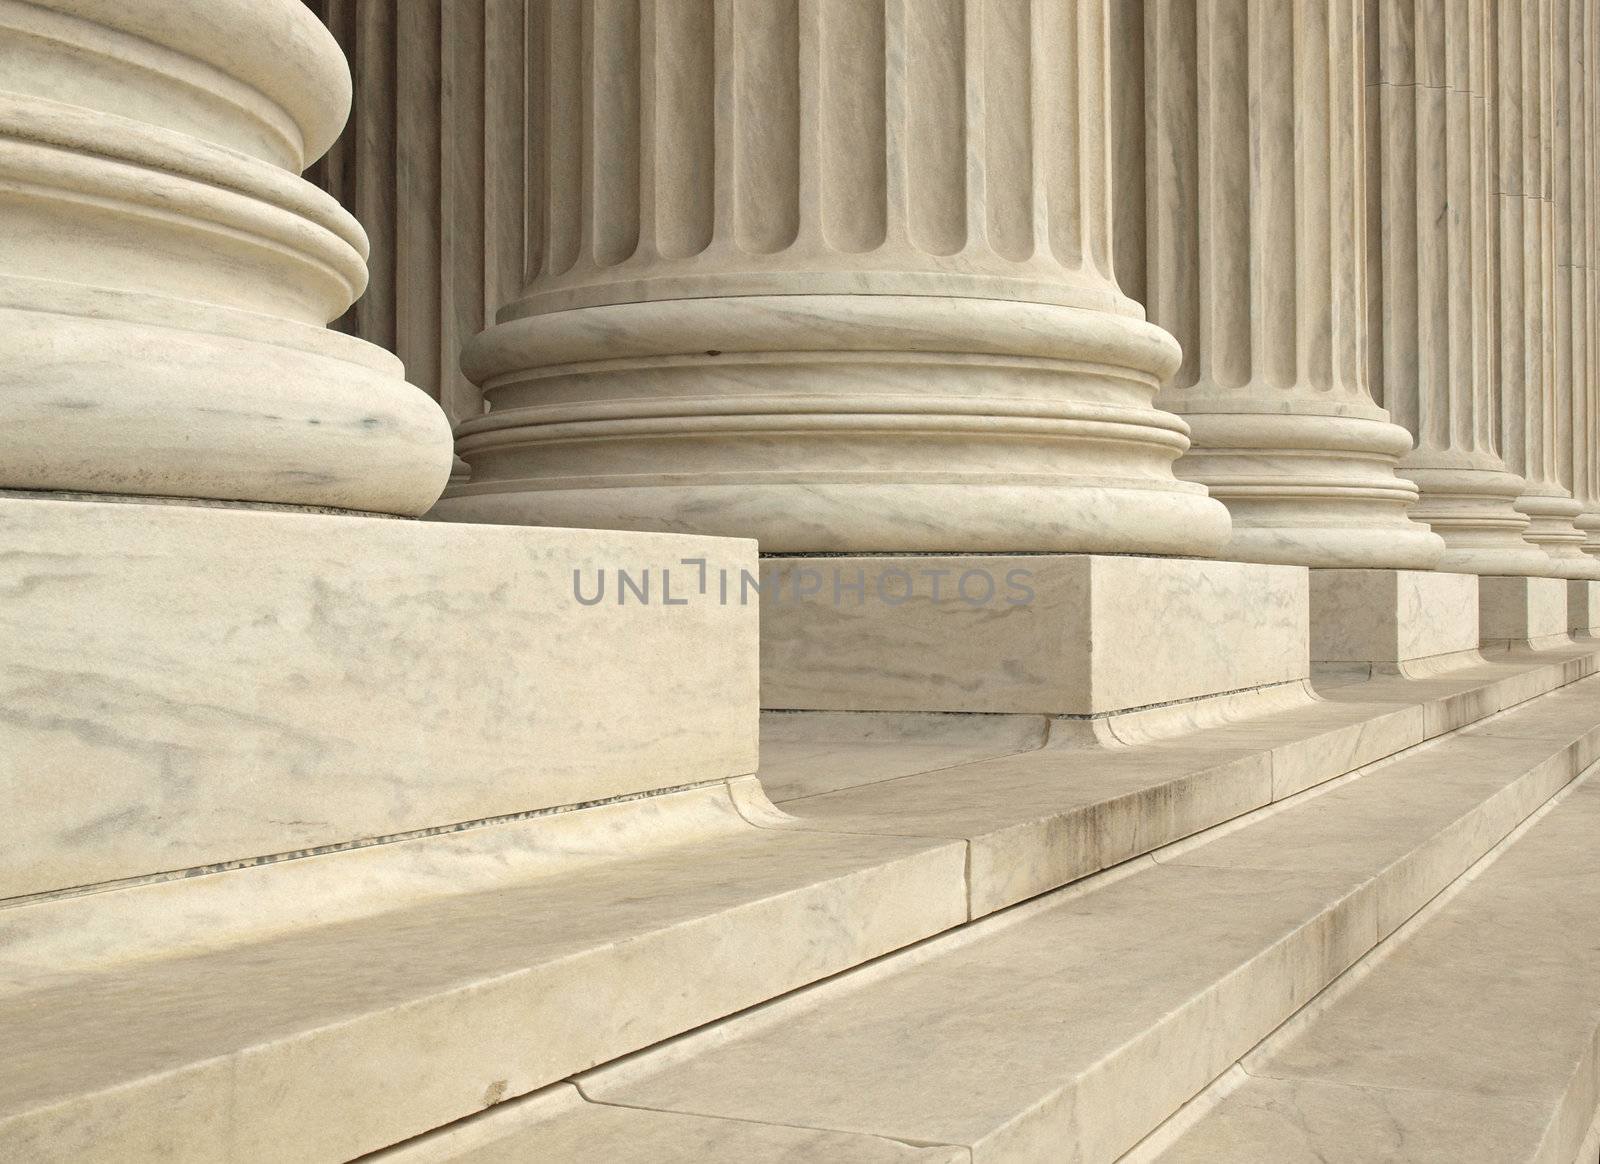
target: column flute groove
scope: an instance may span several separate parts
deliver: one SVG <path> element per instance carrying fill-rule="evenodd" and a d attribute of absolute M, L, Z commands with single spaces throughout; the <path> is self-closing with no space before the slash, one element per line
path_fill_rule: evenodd
<path fill-rule="evenodd" d="M 1508 471 L 1498 452 L 1491 362 L 1489 209 L 1492 187 L 1487 149 L 1487 37 L 1493 33 L 1490 0 L 1456 0 L 1448 5 L 1421 0 L 1382 0 L 1369 10 L 1368 45 L 1368 238 L 1369 367 L 1373 394 L 1412 434 L 1416 445 L 1401 461 L 1401 471 L 1419 486 L 1421 497 L 1411 516 L 1427 522 L 1447 543 L 1437 568 L 1483 574 L 1535 575 L 1547 572 L 1548 556 L 1523 539 L 1530 520 L 1513 507 L 1526 483 Z"/>
<path fill-rule="evenodd" d="M 1549 556 L 1546 574 L 1588 578 L 1596 568 L 1581 548 L 1586 537 L 1572 524 L 1583 508 L 1561 483 L 1557 449 L 1557 415 L 1570 395 L 1559 382 L 1570 369 L 1570 358 L 1557 363 L 1558 333 L 1566 330 L 1558 314 L 1555 187 L 1556 81 L 1552 0 L 1530 0 L 1526 3 L 1498 4 L 1496 83 L 1500 225 L 1498 285 L 1500 397 L 1503 453 L 1508 467 L 1527 482 L 1516 507 L 1531 518 L 1525 537 Z M 1560 73 L 1566 73 L 1564 43 Z"/>
<path fill-rule="evenodd" d="M 1594 176 L 1593 112 L 1595 81 L 1589 71 L 1596 60 L 1591 42 L 1594 13 L 1593 0 L 1559 0 L 1556 16 L 1566 54 L 1566 99 L 1561 107 L 1565 115 L 1563 130 L 1558 139 L 1558 224 L 1563 233 L 1558 239 L 1558 257 L 1567 285 L 1562 314 L 1562 337 L 1570 366 L 1563 380 L 1560 424 L 1561 482 L 1583 509 L 1573 522 L 1586 539 L 1581 548 L 1588 554 L 1600 554 L 1600 499 L 1595 482 L 1595 405 L 1596 355 L 1593 332 L 1593 285 Z"/>
<path fill-rule="evenodd" d="M 1186 425 L 1152 401 L 1178 360 L 1177 346 L 1119 290 L 1111 273 L 1107 0 L 883 0 L 785 0 L 757 5 L 726 0 L 592 0 L 537 9 L 531 75 L 545 79 L 531 119 L 530 197 L 545 208 L 544 260 L 463 358 L 491 407 L 458 427 L 458 453 L 472 465 L 471 482 L 452 488 L 436 512 L 449 518 L 759 535 L 768 551 L 1014 549 L 1209 554 L 1227 539 L 1227 511 L 1171 467 L 1188 445 Z"/>
<path fill-rule="evenodd" d="M 1335 567 L 1427 568 L 1442 555 L 1442 540 L 1408 515 L 1417 487 L 1395 474 L 1396 461 L 1411 448 L 1410 436 L 1372 399 L 1367 381 L 1363 233 L 1364 17 L 1360 0 L 1201 0 L 1191 5 L 1148 0 L 1146 7 L 1148 295 L 1151 319 L 1174 332 L 1185 350 L 1184 364 L 1161 402 L 1190 421 L 1194 445 L 1176 469 L 1228 504 L 1235 528 L 1224 555 L 1243 560 Z"/>

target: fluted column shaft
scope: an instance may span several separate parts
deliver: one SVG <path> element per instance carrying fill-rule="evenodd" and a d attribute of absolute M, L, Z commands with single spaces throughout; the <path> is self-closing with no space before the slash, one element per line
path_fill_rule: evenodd
<path fill-rule="evenodd" d="M 296 175 L 329 145 L 349 107 L 349 75 L 335 42 L 297 0 L 173 0 L 160 4 L 116 4 L 101 0 L 0 0 L 0 488 L 28 493 L 113 495 L 327 507 L 412 515 L 425 511 L 444 485 L 450 463 L 448 426 L 436 406 L 404 382 L 398 360 L 370 344 L 325 330 L 365 286 L 366 237 L 348 213 Z"/>
<path fill-rule="evenodd" d="M 1177 468 L 1227 503 L 1235 524 L 1229 557 L 1322 566 L 1427 567 L 1443 552 L 1440 538 L 1406 515 L 1418 492 L 1393 469 L 1412 441 L 1372 399 L 1367 383 L 1363 255 L 1363 5 L 1360 0 L 1149 0 L 1146 10 L 1149 317 L 1174 333 L 1184 347 L 1184 362 L 1163 402 L 1190 420 L 1194 446 Z"/>
<path fill-rule="evenodd" d="M 1502 443 L 1506 464 L 1527 481 L 1517 507 L 1532 519 L 1525 538 L 1551 555 L 1551 574 L 1582 574 L 1593 569 L 1580 549 L 1585 537 L 1572 523 L 1582 508 L 1560 482 L 1558 418 L 1568 397 L 1557 382 L 1571 372 L 1570 353 L 1558 339 L 1563 330 L 1556 247 L 1555 160 L 1557 75 L 1552 0 L 1497 4 L 1496 75 L 1499 234 L 1498 290 Z M 1565 74 L 1565 43 L 1559 72 Z"/>
<path fill-rule="evenodd" d="M 1512 506 L 1525 485 L 1499 458 L 1493 390 L 1489 219 L 1493 189 L 1487 147 L 1487 37 L 1494 33 L 1491 0 L 1382 0 L 1369 9 L 1368 44 L 1368 237 L 1369 368 L 1373 395 L 1414 436 L 1414 449 L 1401 460 L 1401 470 L 1422 492 L 1412 517 L 1426 521 L 1447 543 L 1438 568 L 1492 574 L 1545 573 L 1549 557 L 1522 539 L 1530 520 Z"/>
<path fill-rule="evenodd" d="M 1565 379 L 1561 482 L 1583 508 L 1574 523 L 1587 537 L 1582 549 L 1591 554 L 1600 554 L 1600 490 L 1596 475 L 1597 418 L 1595 411 L 1598 354 L 1595 345 L 1594 236 L 1597 208 L 1595 192 L 1597 150 L 1593 135 L 1600 129 L 1595 120 L 1596 80 L 1589 74 L 1596 64 L 1596 0 L 1560 0 L 1556 9 L 1557 39 L 1566 52 L 1566 85 L 1565 118 L 1557 162 L 1558 268 L 1563 268 L 1567 287 L 1561 336 L 1569 353 L 1570 367 Z"/>
<path fill-rule="evenodd" d="M 1106 0 L 768 0 L 558 0 L 533 11 L 529 75 L 542 79 L 529 106 L 529 237 L 525 291 L 465 353 L 466 370 L 483 385 L 490 413 L 460 425 L 458 448 L 473 473 L 438 509 L 449 517 L 757 535 L 769 551 L 1044 549 L 1206 553 L 1225 539 L 1226 511 L 1170 471 L 1187 442 L 1183 422 L 1152 407 L 1152 395 L 1177 362 L 1177 347 L 1118 290 L 1111 273 Z"/>

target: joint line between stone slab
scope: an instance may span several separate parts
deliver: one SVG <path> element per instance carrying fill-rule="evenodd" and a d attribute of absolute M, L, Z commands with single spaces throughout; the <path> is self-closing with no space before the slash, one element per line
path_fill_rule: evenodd
<path fill-rule="evenodd" d="M 567 805 L 529 810 L 295 850 L 154 873 L 14 897 L 0 900 L 0 910 L 91 895 L 98 893 L 183 880 L 321 856 L 366 849 L 384 845 L 474 830 L 498 825 L 561 815 L 586 809 L 665 796 L 678 793 L 716 787 L 752 774 L 747 774 L 621 795 Z"/>
<path fill-rule="evenodd" d="M 799 1124 L 681 1108 L 665 1108 L 593 1097 L 586 1092 L 576 1076 L 564 1081 L 574 1085 L 583 1101 L 592 1105 L 669 1115 L 679 1115 L 718 1120 L 761 1127 L 776 1127 L 794 1130 L 844 1135 L 896 1144 L 912 1148 L 946 1148 L 965 1152 L 970 1162 L 972 1149 L 969 1145 L 937 1141 L 928 1141 L 902 1138 L 881 1133 L 807 1124 Z"/>
<path fill-rule="evenodd" d="M 1245 1067 L 1247 1059 L 1263 1057 L 1298 1037 L 1306 1026 L 1344 998 L 1449 905 L 1545 817 L 1556 810 L 1600 769 L 1599 760 L 1585 769 L 1513 827 L 1447 885 L 1374 945 L 1279 1026 L 1265 1036 L 1238 1061 Z M 1261 1078 L 1298 1078 L 1251 1072 Z"/>
<path fill-rule="evenodd" d="M 1461 1095 L 1466 1093 L 1417 1088 L 1412 1089 L 1348 1083 L 1311 1076 L 1283 1076 L 1252 1068 L 1251 1059 L 1260 1060 L 1299 1037 L 1304 1029 L 1352 991 L 1477 878 L 1530 829 L 1593 776 L 1600 767 L 1599 760 L 1570 781 L 1514 827 L 1450 883 L 1392 931 L 1378 941 L 1309 1000 L 1141 1138 L 1122 1158 L 1130 1164 L 1143 1164 L 1177 1142 L 1243 1084 L 1235 1072 L 1252 1079 L 1286 1082 L 1305 1082 L 1397 1092 Z M 1528 1097 L 1507 1097 L 1524 1101 Z"/>

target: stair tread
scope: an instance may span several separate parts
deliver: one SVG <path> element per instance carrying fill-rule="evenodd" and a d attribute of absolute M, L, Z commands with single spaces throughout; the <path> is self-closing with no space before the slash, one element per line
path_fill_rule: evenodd
<path fill-rule="evenodd" d="M 1339 1162 L 1434 1159 L 1462 1161 L 1573 1160 L 1600 1100 L 1600 798 L 1600 780 L 1590 776 L 1517 838 L 1326 1002 L 1248 1057 L 1240 1084 L 1207 1111 L 1179 1139 L 1152 1158 L 1171 1164 L 1258 1160 Z"/>
<path fill-rule="evenodd" d="M 907 777 L 868 828 L 792 803 L 790 816 L 759 806 L 722 833 L 704 830 L 667 847 L 635 852 L 630 838 L 479 856 L 477 889 L 440 887 L 462 866 L 455 848 L 496 831 L 546 827 L 532 820 L 174 882 L 170 891 L 189 895 L 270 878 L 298 883 L 300 924 L 225 946 L 123 960 L 82 973 L 49 973 L 51 958 L 34 952 L 35 967 L 0 971 L 0 1042 L 23 1049 L 30 1065 L 0 1083 L 0 1155 L 39 1136 L 81 1145 L 80 1159 L 120 1159 L 140 1150 L 181 1159 L 302 1147 L 304 1159 L 350 1156 L 460 1118 L 484 1105 L 486 1094 L 519 1095 L 887 953 L 1270 802 L 1282 756 L 1309 757 L 1319 780 L 1418 742 L 1425 704 L 1331 701 L 1123 750 L 1047 749 L 940 770 L 943 810 L 967 814 L 962 828 L 929 827 L 926 813 L 904 832 L 892 825 L 895 812 L 912 818 L 932 791 Z M 218 1139 L 168 1149 L 167 1114 L 205 1093 L 260 1094 L 262 1089 L 316 1105 L 316 1119 L 295 1107 L 221 1102 L 230 1115 L 204 1130 Z M 1552 687 L 1596 666 L 1594 652 L 1551 652 L 1510 672 L 1525 687 Z M 424 865 L 430 892 L 410 901 L 407 885 L 372 867 L 423 843 L 436 846 Z M 380 912 L 321 919 L 321 892 L 370 882 L 368 895 L 391 903 Z M 1461 677 L 1451 690 L 1480 692 L 1479 717 L 1522 690 L 1481 695 L 1506 679 L 1503 667 Z M 1242 879 L 1231 870 L 1166 870 L 1162 877 L 1228 895 Z M 315 1098 L 305 1095 L 306 1060 L 341 1064 Z M 1338 873 L 1306 879 L 1304 910 L 1317 895 L 1346 893 Z M 92 894 L 75 910 L 114 905 L 117 894 L 155 893 L 149 886 Z M 23 906 L 0 910 L 9 955 Z M 349 1112 L 334 1132 L 310 1138 L 325 1113 Z M 323 884 L 292 878 L 324 861 L 330 872 Z M 255 908 L 243 890 L 218 915 Z M 94 1135 L 107 1118 L 120 1120 L 117 1140 Z M 582 867 L 552 874 L 569 857 Z M 436 1070 L 441 1055 L 458 1069 Z"/>
<path fill-rule="evenodd" d="M 136 959 L 0 995 L 0 1037 L 13 1069 L 0 1074 L 0 1157 L 30 1142 L 70 1143 L 64 1127 L 79 1128 L 73 1101 L 127 1090 L 144 1094 L 121 1134 L 178 1095 L 274 1084 L 278 1074 L 321 1052 L 341 1062 L 323 1085 L 329 1102 L 350 1113 L 337 1129 L 306 1130 L 326 1159 L 368 1150 L 398 1138 L 388 1130 L 363 1139 L 358 1113 L 392 1104 L 410 1114 L 409 1135 L 482 1107 L 482 1070 L 433 1077 L 440 1094 L 421 1097 L 385 1063 L 396 1045 L 471 1045 L 519 1093 L 958 924 L 966 918 L 961 845 L 761 827 L 740 820 L 737 827 L 695 836 L 695 843 L 471 892 L 429 897 L 398 908 L 180 956 Z M 360 866 L 393 860 L 397 845 L 248 871 L 271 876 L 314 873 L 313 862 L 329 862 L 328 877 L 360 877 Z M 254 1111 L 258 1138 L 230 1144 L 223 1154 L 248 1159 L 295 1121 L 293 1112 Z M 19 910 L 0 913 L 0 924 L 20 930 Z M 738 964 L 741 974 L 707 977 L 713 967 Z M 653 1006 L 643 1013 L 630 1002 L 648 994 Z"/>
<path fill-rule="evenodd" d="M 1365 686 L 1375 698 L 1324 701 L 1197 730 L 1178 738 L 1115 751 L 1051 746 L 878 781 L 787 801 L 784 810 L 821 828 L 899 835 L 963 838 L 972 843 L 972 914 L 979 917 L 1255 809 L 1439 735 L 1447 726 L 1425 722 L 1441 702 L 1463 697 L 1481 700 L 1497 686 L 1525 684 L 1540 677 L 1524 666 L 1495 662 L 1467 668 L 1447 678 L 1424 681 L 1378 679 Z M 1492 703 L 1463 720 L 1469 723 L 1500 708 Z M 1573 652 L 1574 662 L 1591 663 L 1588 652 Z M 1417 689 L 1404 702 L 1407 682 Z"/>
<path fill-rule="evenodd" d="M 510 1137 L 500 1125 L 479 1131 L 468 1124 L 373 1156 L 371 1164 L 398 1164 L 427 1159 L 444 1147 L 462 1164 L 529 1164 L 534 1161 L 580 1162 L 603 1159 L 608 1164 L 813 1164 L 966 1164 L 968 1154 L 960 1148 L 914 1146 L 876 1137 L 587 1103 L 571 1084 L 558 1084 L 519 1103 L 520 1133 Z"/>
<path fill-rule="evenodd" d="M 1577 773 L 1580 750 L 1594 750 L 1597 680 L 1565 703 L 1567 746 L 1526 741 L 1468 762 L 1483 742 L 1450 739 L 1165 860 L 1144 862 L 1126 874 L 1056 893 L 632 1059 L 582 1075 L 583 1092 L 596 1102 L 965 1147 L 976 1161 L 1073 1158 L 1100 1159 L 1117 1155 L 1237 1059 L 1463 870 Z M 1207 852 L 1269 826 L 1293 853 L 1297 820 L 1310 839 L 1328 827 L 1327 797 L 1359 791 L 1374 820 L 1387 802 L 1398 810 L 1391 828 L 1410 838 L 1401 862 L 1392 840 L 1344 842 L 1365 856 L 1326 868 L 1320 847 L 1301 850 L 1302 866 L 1270 869 Z M 1540 730 L 1561 733 L 1544 713 Z M 1501 721 L 1515 728 L 1515 709 Z"/>

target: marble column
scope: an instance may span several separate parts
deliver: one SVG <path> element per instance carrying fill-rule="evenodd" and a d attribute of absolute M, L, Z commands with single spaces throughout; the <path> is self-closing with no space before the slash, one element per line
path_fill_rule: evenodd
<path fill-rule="evenodd" d="M 1447 543 L 1437 568 L 1485 574 L 1529 575 L 1546 573 L 1549 556 L 1523 539 L 1530 519 L 1513 507 L 1525 483 L 1507 470 L 1498 452 L 1498 419 L 1493 397 L 1489 219 L 1492 187 L 1487 145 L 1487 38 L 1493 34 L 1490 0 L 1381 0 L 1368 9 L 1368 239 L 1369 368 L 1374 396 L 1412 433 L 1416 447 L 1401 460 L 1401 470 L 1422 492 L 1412 517 L 1426 521 Z"/>
<path fill-rule="evenodd" d="M 1600 179 L 1600 146 L 1593 137 L 1600 129 L 1596 114 L 1600 83 L 1590 74 L 1600 56 L 1596 43 L 1600 30 L 1596 0 L 1563 0 L 1569 82 L 1564 168 L 1557 178 L 1564 195 L 1569 242 L 1566 256 L 1572 279 L 1568 332 L 1571 348 L 1569 462 L 1562 481 L 1584 508 L 1574 523 L 1587 537 L 1582 548 L 1591 555 L 1600 554 L 1600 458 L 1596 448 L 1600 427 L 1596 395 L 1600 377 L 1600 349 L 1596 345 L 1595 231 L 1600 228 L 1600 196 L 1595 193 L 1595 182 Z"/>
<path fill-rule="evenodd" d="M 1149 0 L 1146 11 L 1148 305 L 1151 319 L 1176 334 L 1185 351 L 1182 367 L 1162 401 L 1191 422 L 1194 446 L 1177 468 L 1227 504 L 1235 526 L 1227 557 L 1328 567 L 1426 568 L 1441 557 L 1443 542 L 1406 512 L 1417 500 L 1417 487 L 1394 472 L 1412 440 L 1373 400 L 1367 381 L 1363 260 L 1363 6 L 1360 0 Z"/>
<path fill-rule="evenodd" d="M 1229 533 L 1226 510 L 1170 467 L 1188 445 L 1186 425 L 1151 402 L 1178 362 L 1178 349 L 1112 278 L 1106 0 L 995 3 L 976 0 L 670 0 L 560 0 L 529 10 L 525 287 L 463 356 L 490 409 L 458 426 L 458 450 L 473 472 L 435 511 L 444 518 L 757 535 L 768 552 L 1043 550 L 1202 555 L 1221 549 Z"/>
<path fill-rule="evenodd" d="M 1586 537 L 1572 524 L 1583 508 L 1560 482 L 1558 416 L 1569 396 L 1558 382 L 1570 372 L 1570 356 L 1556 340 L 1561 326 L 1556 264 L 1554 35 L 1552 0 L 1497 4 L 1497 36 L 1490 41 L 1495 61 L 1499 223 L 1498 278 L 1500 406 L 1503 452 L 1508 467 L 1527 481 L 1517 507 L 1532 519 L 1525 537 L 1550 555 L 1549 575 L 1590 577 L 1595 567 L 1581 549 Z M 1565 31 L 1563 27 L 1561 60 L 1565 61 Z"/>
<path fill-rule="evenodd" d="M 0 7 L 0 353 L 0 488 L 20 494 L 200 499 L 416 515 L 426 510 L 443 486 L 450 466 L 447 424 L 436 406 L 404 381 L 399 361 L 377 347 L 324 329 L 364 288 L 366 239 L 352 216 L 297 175 L 338 133 L 350 101 L 349 76 L 336 44 L 307 8 L 287 0 L 180 0 L 159 4 L 116 4 L 103 0 L 43 0 Z"/>

